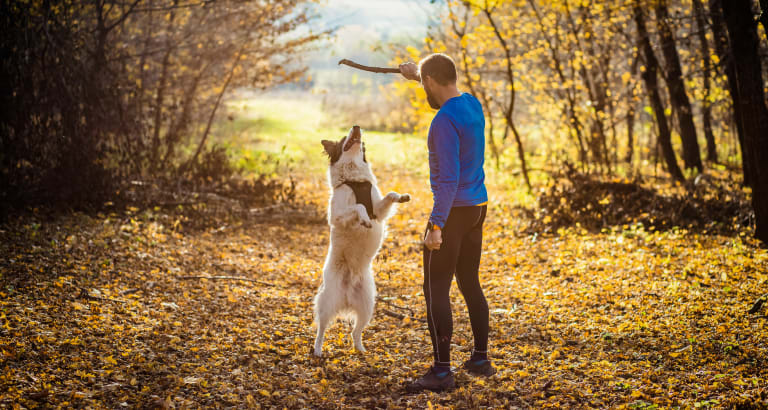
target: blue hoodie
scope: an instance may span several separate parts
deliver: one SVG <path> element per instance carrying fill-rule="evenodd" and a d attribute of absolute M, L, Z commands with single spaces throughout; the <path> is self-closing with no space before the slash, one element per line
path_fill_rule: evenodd
<path fill-rule="evenodd" d="M 432 120 L 428 136 L 430 181 L 434 204 L 430 219 L 432 223 L 442 228 L 445 224 L 452 207 L 480 205 L 488 201 L 487 193 L 484 182 L 485 177 L 483 168 L 485 141 L 484 130 L 485 122 L 481 103 L 468 92 L 446 101 Z"/>

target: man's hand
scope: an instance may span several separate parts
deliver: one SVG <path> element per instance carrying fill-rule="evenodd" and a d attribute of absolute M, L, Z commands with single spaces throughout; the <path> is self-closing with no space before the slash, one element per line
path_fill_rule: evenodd
<path fill-rule="evenodd" d="M 425 240 L 425 245 L 428 249 L 433 250 L 439 250 L 442 242 L 442 235 L 440 229 L 433 229 L 427 233 Z"/>
<path fill-rule="evenodd" d="M 415 63 L 411 62 L 407 62 L 399 65 L 400 72 L 406 79 L 410 80 L 419 81 L 421 80 L 418 71 L 418 67 Z"/>

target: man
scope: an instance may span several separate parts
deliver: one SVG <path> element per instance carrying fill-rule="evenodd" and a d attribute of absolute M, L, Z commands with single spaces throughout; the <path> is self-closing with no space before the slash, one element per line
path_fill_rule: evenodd
<path fill-rule="evenodd" d="M 433 347 L 434 363 L 427 373 L 406 387 L 409 392 L 418 392 L 423 390 L 442 391 L 456 386 L 450 364 L 450 346 L 453 327 L 449 293 L 454 274 L 468 308 L 475 345 L 471 357 L 464 364 L 465 370 L 477 375 L 490 376 L 496 372 L 487 355 L 489 320 L 488 306 L 479 282 L 478 274 L 482 244 L 482 229 L 487 210 L 487 194 L 484 182 L 484 118 L 481 104 L 473 95 L 459 92 L 456 85 L 457 75 L 454 60 L 443 54 L 433 54 L 421 60 L 418 67 L 413 63 L 400 64 L 400 71 L 405 78 L 421 82 L 431 108 L 439 110 L 432 121 L 428 136 L 430 180 L 434 203 L 425 234 L 423 252 L 424 282 L 423 286 L 427 310 L 427 321 Z"/>

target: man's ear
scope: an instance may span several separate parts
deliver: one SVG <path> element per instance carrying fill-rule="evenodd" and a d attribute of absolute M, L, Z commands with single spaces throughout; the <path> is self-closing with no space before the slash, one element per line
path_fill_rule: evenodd
<path fill-rule="evenodd" d="M 326 140 L 322 140 L 321 142 L 327 155 L 332 156 L 335 150 L 337 143 L 337 142 Z"/>

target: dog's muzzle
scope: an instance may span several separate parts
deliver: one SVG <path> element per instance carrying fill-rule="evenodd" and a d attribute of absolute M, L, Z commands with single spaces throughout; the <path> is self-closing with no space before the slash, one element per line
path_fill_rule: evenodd
<path fill-rule="evenodd" d="M 352 127 L 352 131 L 350 136 L 347 140 L 344 146 L 343 150 L 346 151 L 350 149 L 355 143 L 360 143 L 361 141 L 361 134 L 360 127 L 356 125 Z"/>

